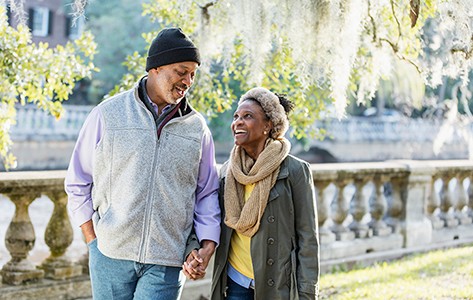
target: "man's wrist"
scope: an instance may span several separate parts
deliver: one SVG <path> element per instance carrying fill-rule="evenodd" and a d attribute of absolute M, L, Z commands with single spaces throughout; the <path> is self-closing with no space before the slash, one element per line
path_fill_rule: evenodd
<path fill-rule="evenodd" d="M 209 251 L 214 252 L 216 247 L 216 242 L 215 242 L 211 240 L 202 240 L 201 243 L 201 248 L 207 251 Z"/>
<path fill-rule="evenodd" d="M 92 220 L 90 220 L 84 223 L 80 226 L 83 234 L 86 241 L 86 243 L 88 243 L 94 239 L 96 238 L 95 231 L 93 227 L 93 225 Z"/>

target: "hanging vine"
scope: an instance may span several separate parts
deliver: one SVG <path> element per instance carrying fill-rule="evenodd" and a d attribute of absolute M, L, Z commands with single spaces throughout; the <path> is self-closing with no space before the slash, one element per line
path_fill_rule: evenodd
<path fill-rule="evenodd" d="M 439 84 L 444 76 L 461 77 L 465 83 L 468 79 L 467 73 L 472 69 L 473 40 L 471 7 L 473 7 L 473 0 L 284 0 L 241 1 L 221 0 L 210 1 L 172 0 L 152 0 L 143 5 L 143 13 L 165 26 L 179 26 L 192 37 L 199 46 L 204 60 L 192 92 L 194 105 L 209 116 L 228 109 L 238 93 L 248 87 L 264 84 L 278 92 L 285 91 L 291 96 L 297 97 L 298 105 L 294 119 L 301 121 L 306 117 L 308 122 L 294 123 L 297 134 L 303 135 L 307 124 L 318 118 L 319 112 L 332 103 L 339 117 L 343 116 L 350 100 L 360 103 L 369 103 L 378 88 L 380 79 L 392 73 L 397 61 L 402 60 L 412 65 L 428 84 L 434 86 Z M 430 45 L 423 40 L 423 30 L 426 20 L 439 20 L 435 24 L 442 46 L 442 55 L 427 56 Z M 139 63 L 143 58 L 135 54 L 129 58 L 128 63 L 132 69 L 126 77 L 122 86 L 114 91 L 126 88 L 143 73 Z M 82 13 L 87 0 L 74 0 L 77 14 Z M 150 41 L 156 32 L 145 33 L 145 38 Z M 9 0 L 18 5 L 22 0 Z"/>

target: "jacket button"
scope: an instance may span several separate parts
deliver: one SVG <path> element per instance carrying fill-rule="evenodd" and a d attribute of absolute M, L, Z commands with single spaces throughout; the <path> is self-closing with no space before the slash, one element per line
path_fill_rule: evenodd
<path fill-rule="evenodd" d="M 267 264 L 270 266 L 272 266 L 274 264 L 274 260 L 270 258 L 267 260 Z"/>
<path fill-rule="evenodd" d="M 275 217 L 273 216 L 269 216 L 268 218 L 268 222 L 271 223 L 273 223 L 275 221 Z"/>
<path fill-rule="evenodd" d="M 273 245 L 275 241 L 274 238 L 268 238 L 267 240 L 267 244 L 272 245 Z"/>
<path fill-rule="evenodd" d="M 273 279 L 269 279 L 267 282 L 268 286 L 272 286 L 270 287 L 274 286 L 274 282 L 275 283 Z"/>

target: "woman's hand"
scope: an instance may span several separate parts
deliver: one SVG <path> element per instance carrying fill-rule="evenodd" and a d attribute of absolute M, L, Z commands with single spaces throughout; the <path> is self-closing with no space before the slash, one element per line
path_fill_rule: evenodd
<path fill-rule="evenodd" d="M 189 279 L 195 280 L 203 278 L 205 276 L 207 267 L 211 257 L 215 251 L 215 246 L 216 248 L 215 242 L 208 240 L 202 240 L 202 247 L 198 250 L 193 250 L 188 256 L 182 267 L 184 275 Z"/>

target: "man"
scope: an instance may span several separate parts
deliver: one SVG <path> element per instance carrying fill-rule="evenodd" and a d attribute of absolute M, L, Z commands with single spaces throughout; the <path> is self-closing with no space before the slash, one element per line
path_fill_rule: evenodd
<path fill-rule="evenodd" d="M 191 40 L 178 28 L 169 28 L 161 31 L 153 41 L 149 50 L 146 65 L 147 74 L 132 89 L 107 99 L 92 110 L 82 128 L 72 155 L 65 182 L 65 188 L 69 197 L 68 206 L 73 219 L 81 228 L 89 248 L 89 266 L 94 299 L 178 299 L 182 290 L 182 282 L 179 275 L 184 260 L 192 250 L 191 258 L 201 263 L 192 266 L 194 278 L 201 278 L 219 240 L 220 230 L 220 211 L 217 198 L 218 182 L 212 137 L 203 117 L 189 105 L 185 96 L 193 83 L 195 74 L 200 62 L 199 52 Z M 191 231 L 194 231 L 200 243 L 194 246 Z"/>

